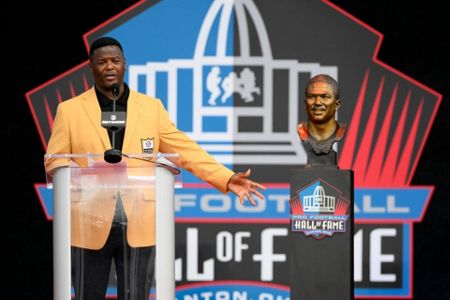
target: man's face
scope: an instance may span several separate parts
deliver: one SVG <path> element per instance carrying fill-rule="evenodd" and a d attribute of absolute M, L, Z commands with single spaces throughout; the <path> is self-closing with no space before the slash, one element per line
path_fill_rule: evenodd
<path fill-rule="evenodd" d="M 340 104 L 340 100 L 336 99 L 333 91 L 332 86 L 325 82 L 312 82 L 308 87 L 306 93 L 306 97 L 305 101 L 306 107 L 306 112 L 308 116 L 308 120 L 314 123 L 318 124 L 322 124 L 326 123 L 335 118 L 335 114 Z"/>
<path fill-rule="evenodd" d="M 112 45 L 99 48 L 95 50 L 91 58 L 89 65 L 95 80 L 96 86 L 102 91 L 108 91 L 114 83 L 120 85 L 123 81 L 124 74 L 126 67 L 125 59 L 119 47 Z"/>

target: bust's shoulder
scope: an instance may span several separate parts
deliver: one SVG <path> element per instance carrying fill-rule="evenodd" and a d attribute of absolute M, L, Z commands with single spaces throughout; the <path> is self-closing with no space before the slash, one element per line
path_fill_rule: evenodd
<path fill-rule="evenodd" d="M 335 140 L 338 141 L 342 140 L 346 131 L 346 124 L 338 122 L 337 125 L 336 131 Z"/>
<path fill-rule="evenodd" d="M 297 131 L 302 142 L 308 140 L 309 136 L 308 128 L 306 123 L 305 122 L 301 122 L 298 124 Z"/>

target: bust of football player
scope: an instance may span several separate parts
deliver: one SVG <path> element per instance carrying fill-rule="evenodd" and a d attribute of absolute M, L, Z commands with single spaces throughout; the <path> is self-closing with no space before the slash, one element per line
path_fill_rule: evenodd
<path fill-rule="evenodd" d="M 298 126 L 298 133 L 307 151 L 307 165 L 312 166 L 322 165 L 329 166 L 337 166 L 337 154 L 333 148 L 333 144 L 339 141 L 343 138 L 345 130 L 345 126 L 337 122 L 335 117 L 336 113 L 340 106 L 340 96 L 339 87 L 337 81 L 329 75 L 324 74 L 320 74 L 311 78 L 308 82 L 305 89 L 305 108 L 308 118 L 307 122 L 301 122 Z"/>

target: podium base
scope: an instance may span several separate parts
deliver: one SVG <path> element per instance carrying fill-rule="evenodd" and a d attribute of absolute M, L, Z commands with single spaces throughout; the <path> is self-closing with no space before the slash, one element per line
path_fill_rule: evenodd
<path fill-rule="evenodd" d="M 122 159 L 122 153 L 120 150 L 116 149 L 110 149 L 104 152 L 104 160 L 109 163 L 117 163 L 121 161 Z"/>
<path fill-rule="evenodd" d="M 294 170 L 291 180 L 290 202 L 291 208 L 291 221 L 289 233 L 289 249 L 291 300 L 348 300 L 353 299 L 354 292 L 353 273 L 353 197 L 354 192 L 353 181 L 353 172 L 349 170 L 340 170 L 335 167 L 313 167 Z"/>

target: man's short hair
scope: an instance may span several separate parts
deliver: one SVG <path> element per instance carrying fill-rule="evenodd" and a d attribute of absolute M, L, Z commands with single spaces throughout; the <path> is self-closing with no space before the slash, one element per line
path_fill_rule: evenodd
<path fill-rule="evenodd" d="M 123 54 L 123 50 L 122 46 L 118 40 L 112 37 L 102 37 L 97 39 L 91 44 L 89 52 L 89 57 L 92 58 L 94 51 L 99 48 L 107 46 L 118 46 Z"/>

